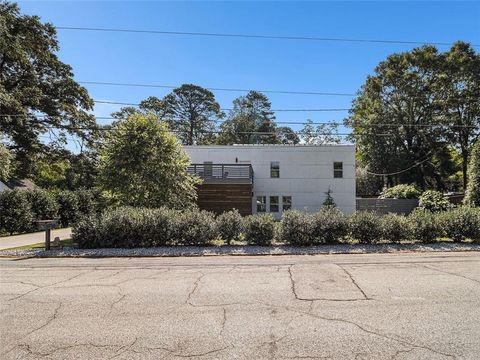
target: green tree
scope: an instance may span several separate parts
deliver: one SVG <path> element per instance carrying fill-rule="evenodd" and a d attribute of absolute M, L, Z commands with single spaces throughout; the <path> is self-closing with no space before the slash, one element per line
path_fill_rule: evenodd
<path fill-rule="evenodd" d="M 212 92 L 199 86 L 188 84 L 185 84 L 175 89 L 162 100 L 165 102 L 165 117 L 161 119 L 166 121 L 171 124 L 175 124 L 171 128 L 176 131 L 179 138 L 185 145 L 201 144 L 204 140 L 212 138 L 208 134 L 216 129 L 215 121 L 223 116 L 219 105 L 216 101 Z"/>
<path fill-rule="evenodd" d="M 72 68 L 59 60 L 57 54 L 59 47 L 54 26 L 48 23 L 42 23 L 39 17 L 22 15 L 16 3 L 0 2 L 0 115 L 0 130 L 12 143 L 12 148 L 18 165 L 16 171 L 19 177 L 29 177 L 33 171 L 34 159 L 32 155 L 49 149 L 40 141 L 39 136 L 54 127 L 61 129 L 52 133 L 64 143 L 66 132 L 88 141 L 94 137 L 96 125 L 95 117 L 87 112 L 93 108 L 93 101 L 88 95 L 87 90 L 79 85 L 73 78 Z"/>
<path fill-rule="evenodd" d="M 236 98 L 233 102 L 233 108 L 228 115 L 227 120 L 222 123 L 220 127 L 220 133 L 217 142 L 220 144 L 276 144 L 280 143 L 276 133 L 277 130 L 274 113 L 271 109 L 271 104 L 266 95 L 256 91 L 250 91 L 247 95 Z"/>
<path fill-rule="evenodd" d="M 457 43 L 448 52 L 441 54 L 434 46 L 424 46 L 408 52 L 393 54 L 375 68 L 375 73 L 369 76 L 357 95 L 345 124 L 361 135 L 356 138 L 357 156 L 361 166 L 368 166 L 371 171 L 377 173 L 396 174 L 385 177 L 388 186 L 404 183 L 415 183 L 423 189 L 427 188 L 448 189 L 451 185 L 451 176 L 457 172 L 452 148 L 459 149 L 464 157 L 479 131 L 478 122 L 478 57 L 467 44 Z"/>
<path fill-rule="evenodd" d="M 477 207 L 480 207 L 480 140 L 477 140 L 471 152 L 470 156 L 470 160 L 468 170 L 468 182 L 464 202 L 466 204 Z"/>
<path fill-rule="evenodd" d="M 338 124 L 334 123 L 328 124 L 320 124 L 315 127 L 313 124 L 312 120 L 308 119 L 304 126 L 300 131 L 300 136 L 304 143 L 308 145 L 321 145 L 331 143 L 337 144 L 341 142 L 341 138 L 338 134 Z"/>
<path fill-rule="evenodd" d="M 276 130 L 278 141 L 282 144 L 292 144 L 294 145 L 300 143 L 300 139 L 296 132 L 292 129 L 289 127 L 280 127 Z"/>
<path fill-rule="evenodd" d="M 11 235 L 16 232 L 23 232 L 31 229 L 34 220 L 30 206 L 25 192 L 20 190 L 10 190 L 6 191 L 0 192 L 0 232 L 5 231 Z"/>
<path fill-rule="evenodd" d="M 441 110 L 440 119 L 442 124 L 453 125 L 445 128 L 445 133 L 451 144 L 457 148 L 460 152 L 462 161 L 463 188 L 466 189 L 467 185 L 467 168 L 469 155 L 471 146 L 480 135 L 480 55 L 475 52 L 471 45 L 463 42 L 456 42 L 449 51 L 441 55 L 442 65 L 441 73 L 438 77 L 436 89 L 440 94 L 441 100 Z"/>
<path fill-rule="evenodd" d="M 0 142 L 0 180 L 3 181 L 7 181 L 9 178 L 11 171 L 12 161 L 13 157 L 9 150 L 4 144 Z"/>
<path fill-rule="evenodd" d="M 196 186 L 199 182 L 198 178 L 187 173 L 187 167 L 190 161 L 175 137 L 170 131 L 166 123 L 161 121 L 154 115 L 134 114 L 124 120 L 119 121 L 108 138 L 101 153 L 100 162 L 100 172 L 99 176 L 101 185 L 113 198 L 123 205 L 155 207 L 164 206 L 175 208 L 183 208 L 191 206 L 196 198 Z"/>

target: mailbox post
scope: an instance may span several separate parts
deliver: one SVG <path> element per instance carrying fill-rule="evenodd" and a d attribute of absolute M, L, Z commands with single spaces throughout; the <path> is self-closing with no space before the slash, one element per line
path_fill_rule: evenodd
<path fill-rule="evenodd" d="M 52 229 L 56 228 L 58 224 L 58 220 L 40 220 L 36 222 L 39 230 L 44 230 L 45 232 L 45 250 L 50 250 L 51 230 Z"/>

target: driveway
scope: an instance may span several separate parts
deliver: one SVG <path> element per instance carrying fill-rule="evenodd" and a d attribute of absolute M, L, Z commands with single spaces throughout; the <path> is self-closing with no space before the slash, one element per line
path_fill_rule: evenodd
<path fill-rule="evenodd" d="M 17 247 L 44 242 L 45 240 L 45 231 L 41 231 L 43 232 L 38 232 L 18 235 L 2 237 L 0 237 L 0 250 Z M 61 229 L 56 229 L 52 231 L 51 240 L 58 236 L 61 240 L 66 239 L 71 237 L 71 228 L 63 228 Z"/>
<path fill-rule="evenodd" d="M 288 256 L 165 258 L 121 258 L 87 259 L 83 258 L 27 259 L 0 259 L 1 289 L 1 359 L 10 359 L 252 359 L 478 359 L 480 350 L 480 253 L 466 253 Z"/>

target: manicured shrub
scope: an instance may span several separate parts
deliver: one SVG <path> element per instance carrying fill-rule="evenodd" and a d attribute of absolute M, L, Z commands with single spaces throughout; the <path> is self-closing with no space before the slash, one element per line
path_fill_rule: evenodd
<path fill-rule="evenodd" d="M 65 227 L 70 225 L 74 223 L 78 218 L 80 214 L 77 196 L 74 191 L 60 191 L 56 196 L 56 201 L 58 205 L 58 214 L 61 226 Z"/>
<path fill-rule="evenodd" d="M 77 204 L 78 213 L 82 215 L 94 214 L 97 210 L 96 200 L 99 195 L 98 191 L 87 189 L 80 189 L 75 191 L 75 193 Z"/>
<path fill-rule="evenodd" d="M 446 235 L 456 242 L 459 242 L 465 239 L 480 240 L 480 209 L 463 206 L 440 214 L 438 219 Z"/>
<path fill-rule="evenodd" d="M 382 239 L 396 243 L 410 238 L 410 230 L 409 225 L 407 220 L 404 216 L 400 215 L 392 214 L 388 214 L 380 217 L 380 226 L 382 234 Z"/>
<path fill-rule="evenodd" d="M 38 220 L 55 219 L 57 218 L 58 206 L 53 195 L 44 190 L 40 189 L 33 189 L 25 191 L 27 199 L 32 211 L 32 215 L 35 221 Z"/>
<path fill-rule="evenodd" d="M 238 210 L 234 209 L 232 210 L 221 214 L 216 218 L 217 227 L 220 237 L 224 240 L 229 244 L 234 240 L 238 240 L 241 234 L 242 228 L 242 217 Z"/>
<path fill-rule="evenodd" d="M 421 196 L 421 192 L 415 185 L 401 184 L 388 188 L 384 188 L 380 194 L 379 198 L 384 199 L 417 199 Z"/>
<path fill-rule="evenodd" d="M 214 214 L 203 210 L 194 209 L 190 210 L 185 210 L 179 213 L 178 217 L 174 223 L 176 239 L 179 245 L 207 245 L 214 239 L 217 237 L 217 229 Z"/>
<path fill-rule="evenodd" d="M 344 239 L 348 235 L 349 227 L 348 219 L 339 209 L 332 207 L 325 207 L 313 215 L 314 223 L 314 231 L 315 243 L 320 244 L 327 244 L 336 243 Z"/>
<path fill-rule="evenodd" d="M 361 243 L 363 244 L 367 244 L 375 242 L 379 240 L 382 234 L 380 225 L 379 216 L 371 212 L 361 211 L 352 215 L 349 220 L 350 235 Z"/>
<path fill-rule="evenodd" d="M 447 197 L 446 197 L 440 192 L 433 190 L 427 190 L 420 196 L 419 203 L 419 207 L 422 209 L 434 212 L 443 211 L 450 209 L 453 205 L 449 201 Z"/>
<path fill-rule="evenodd" d="M 438 237 L 442 235 L 442 230 L 438 221 L 437 216 L 431 212 L 426 210 L 419 209 L 415 209 L 407 218 L 409 225 L 411 236 L 414 240 L 416 240 L 428 243 L 429 242 L 433 242 Z"/>
<path fill-rule="evenodd" d="M 296 246 L 303 246 L 315 244 L 316 241 L 314 232 L 315 226 L 315 220 L 313 215 L 306 212 L 302 212 L 297 210 L 290 210 L 285 212 L 284 212 L 282 221 L 281 222 L 281 238 L 287 243 Z"/>
<path fill-rule="evenodd" d="M 0 192 L 0 230 L 11 235 L 16 232 L 25 232 L 32 228 L 33 224 L 33 215 L 25 192 L 18 190 L 8 190 L 6 191 Z"/>
<path fill-rule="evenodd" d="M 275 230 L 275 220 L 271 214 L 263 214 L 259 215 L 251 215 L 244 218 L 244 231 L 245 239 L 248 244 L 258 245 L 262 245 L 264 246 L 272 244 L 274 240 Z"/>
<path fill-rule="evenodd" d="M 77 244 L 79 248 L 92 248 L 105 247 L 105 239 L 101 230 L 101 221 L 99 217 L 95 215 L 88 215 L 80 218 L 76 223 L 72 230 L 72 238 L 73 242 Z"/>

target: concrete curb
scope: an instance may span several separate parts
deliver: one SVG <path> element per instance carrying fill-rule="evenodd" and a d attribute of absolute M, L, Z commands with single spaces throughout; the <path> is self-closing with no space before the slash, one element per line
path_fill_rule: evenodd
<path fill-rule="evenodd" d="M 285 245 L 263 246 L 233 245 L 211 246 L 207 247 L 189 246 L 145 248 L 130 248 L 79 249 L 67 248 L 59 250 L 51 250 L 47 251 L 40 249 L 18 250 L 6 250 L 0 251 L 0 257 L 33 257 L 40 258 L 63 257 L 84 257 L 89 258 L 112 257 L 156 257 L 221 256 L 259 256 L 292 255 L 364 254 L 383 253 L 426 252 L 453 252 L 480 251 L 480 243 L 464 243 L 439 242 L 427 244 L 418 243 L 398 244 L 371 244 L 365 245 L 357 244 L 353 245 L 345 244 L 311 246 L 307 247 L 297 247 Z"/>

